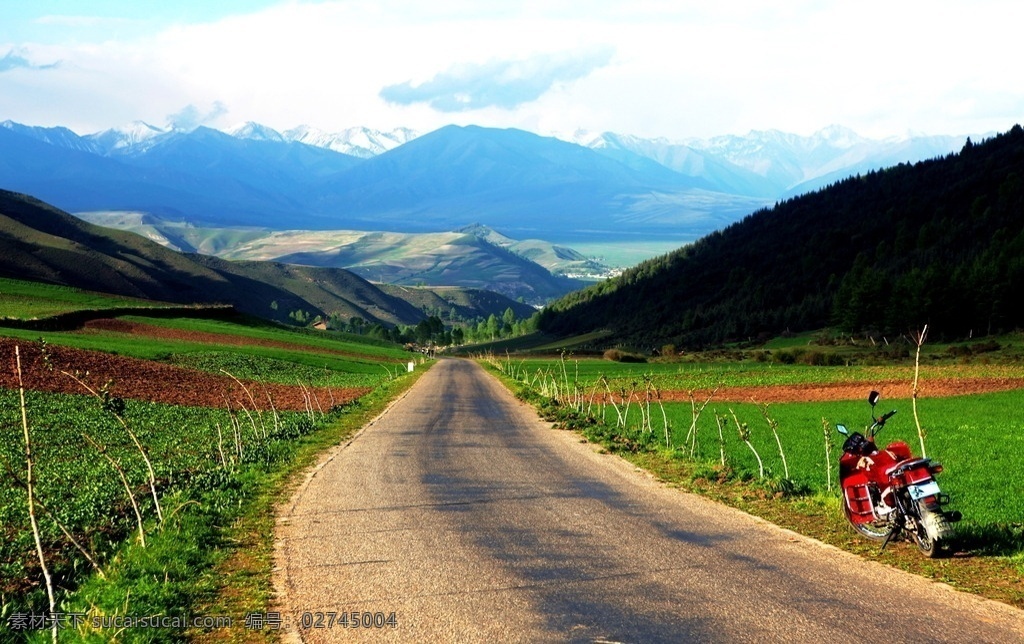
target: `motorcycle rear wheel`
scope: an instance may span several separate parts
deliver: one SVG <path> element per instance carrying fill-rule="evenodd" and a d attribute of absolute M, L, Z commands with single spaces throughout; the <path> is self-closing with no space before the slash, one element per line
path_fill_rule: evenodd
<path fill-rule="evenodd" d="M 884 541 L 889 538 L 895 528 L 891 523 L 884 521 L 877 521 L 866 523 L 858 523 L 854 522 L 850 510 L 844 502 L 843 504 L 844 514 L 855 531 L 867 538 L 874 541 Z"/>
<path fill-rule="evenodd" d="M 947 556 L 950 552 L 949 544 L 944 539 L 933 539 L 927 532 L 922 521 L 918 521 L 918 525 L 917 529 L 913 531 L 913 539 L 920 551 L 930 558 L 937 558 Z M 944 525 L 947 520 L 939 514 L 936 519 Z M 931 512 L 930 510 L 922 509 L 922 514 Z"/>

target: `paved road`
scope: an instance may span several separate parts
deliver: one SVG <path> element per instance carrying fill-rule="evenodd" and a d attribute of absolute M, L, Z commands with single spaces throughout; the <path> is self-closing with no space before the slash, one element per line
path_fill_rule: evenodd
<path fill-rule="evenodd" d="M 478 366 L 465 360 L 442 360 L 426 373 L 408 394 L 346 446 L 337 449 L 313 472 L 280 514 L 275 583 L 285 620 L 298 624 L 303 613 L 352 612 L 395 614 L 396 628 L 346 629 L 339 626 L 293 630 L 289 637 L 306 641 L 354 640 L 437 642 L 761 642 L 765 641 L 964 642 L 1024 642 L 1024 613 L 849 555 L 696 496 L 663 487 L 614 456 L 601 455 L 570 432 L 552 430 Z"/>

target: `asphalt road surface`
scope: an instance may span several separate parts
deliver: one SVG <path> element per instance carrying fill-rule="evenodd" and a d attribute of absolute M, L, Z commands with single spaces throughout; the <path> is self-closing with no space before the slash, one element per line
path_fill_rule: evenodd
<path fill-rule="evenodd" d="M 278 519 L 275 582 L 282 617 L 292 641 L 531 642 L 1024 642 L 1024 612 L 861 559 L 702 498 L 665 487 L 614 456 L 601 454 L 570 432 L 553 430 L 475 363 L 452 359 L 440 361 L 400 400 L 348 444 L 333 450 L 305 480 Z"/>

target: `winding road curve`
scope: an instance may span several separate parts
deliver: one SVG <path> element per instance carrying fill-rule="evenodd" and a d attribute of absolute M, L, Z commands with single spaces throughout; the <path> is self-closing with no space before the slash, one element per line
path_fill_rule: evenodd
<path fill-rule="evenodd" d="M 326 455 L 278 515 L 275 584 L 281 611 L 291 641 L 538 642 L 826 642 L 1024 642 L 1024 612 L 855 557 L 700 497 L 667 488 L 614 456 L 602 455 L 571 432 L 554 431 L 474 362 L 442 359 L 390 409 L 348 443 Z M 394 628 L 328 628 L 327 613 L 395 613 Z M 298 629 L 304 612 L 313 624 L 325 613 L 321 628 Z"/>

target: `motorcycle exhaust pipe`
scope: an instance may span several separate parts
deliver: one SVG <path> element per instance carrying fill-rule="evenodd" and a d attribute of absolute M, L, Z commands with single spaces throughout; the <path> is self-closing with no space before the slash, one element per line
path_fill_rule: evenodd
<path fill-rule="evenodd" d="M 954 522 L 958 522 L 962 519 L 962 515 L 960 511 L 952 511 L 948 512 L 945 512 L 944 515 L 947 521 L 952 523 Z"/>

